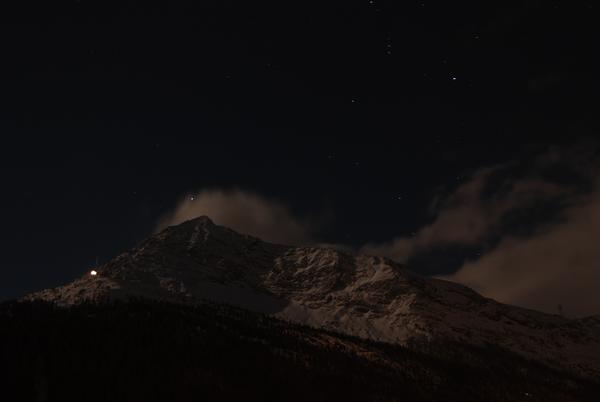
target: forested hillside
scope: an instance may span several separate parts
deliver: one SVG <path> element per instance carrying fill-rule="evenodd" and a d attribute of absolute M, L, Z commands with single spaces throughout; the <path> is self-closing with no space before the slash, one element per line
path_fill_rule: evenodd
<path fill-rule="evenodd" d="M 0 379 L 2 401 L 128 401 L 445 401 L 593 401 L 600 392 L 600 387 L 596 384 L 564 374 L 494 348 L 480 349 L 448 344 L 421 344 L 407 348 L 364 340 L 295 325 L 223 305 L 206 304 L 193 307 L 160 302 L 142 300 L 98 305 L 86 304 L 68 308 L 59 308 L 45 302 L 11 302 L 0 305 L 0 354 L 3 373 Z"/>

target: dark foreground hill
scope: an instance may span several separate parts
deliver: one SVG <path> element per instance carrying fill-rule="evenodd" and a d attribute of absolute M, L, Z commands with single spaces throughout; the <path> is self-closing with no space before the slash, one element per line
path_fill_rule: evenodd
<path fill-rule="evenodd" d="M 13 302 L 0 304 L 0 358 L 3 373 L 0 378 L 0 396 L 2 401 L 112 401 L 174 401 L 530 401 L 595 401 L 600 393 L 600 385 L 547 367 L 494 347 L 476 347 L 446 343 L 413 344 L 409 347 L 374 342 L 293 324 L 225 305 L 207 304 L 187 306 L 162 302 L 139 300 L 106 304 L 85 303 L 61 309 L 45 302 Z"/>

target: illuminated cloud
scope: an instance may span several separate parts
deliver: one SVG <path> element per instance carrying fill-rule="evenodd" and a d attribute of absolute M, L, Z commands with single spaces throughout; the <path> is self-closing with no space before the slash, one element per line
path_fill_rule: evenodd
<path fill-rule="evenodd" d="M 456 272 L 442 278 L 466 284 L 486 296 L 503 302 L 554 313 L 560 312 L 572 316 L 582 316 L 600 313 L 600 293 L 597 289 L 600 282 L 600 188 L 600 167 L 593 143 L 567 150 L 552 149 L 522 166 L 515 163 L 480 170 L 437 205 L 437 213 L 432 223 L 419 230 L 414 237 L 397 238 L 386 244 L 371 244 L 363 247 L 362 252 L 388 256 L 409 264 L 414 256 L 443 246 L 476 247 L 483 251 L 481 258 L 465 262 Z"/>
<path fill-rule="evenodd" d="M 231 228 L 241 233 L 249 234 L 270 242 L 294 245 L 303 245 L 312 243 L 312 237 L 314 222 L 297 218 L 286 205 L 253 193 L 239 190 L 224 191 L 220 190 L 205 190 L 186 197 L 179 202 L 174 211 L 161 219 L 157 227 L 157 231 L 203 215 L 209 216 L 217 224 Z"/>
<path fill-rule="evenodd" d="M 555 313 L 559 312 L 573 316 L 580 316 L 600 313 L 600 293 L 596 290 L 600 279 L 600 248 L 597 244 L 600 234 L 600 178 L 600 164 L 595 154 L 596 146 L 587 145 L 566 150 L 552 149 L 525 163 L 513 162 L 482 169 L 473 173 L 466 181 L 447 194 L 438 197 L 431 210 L 435 211 L 431 223 L 424 226 L 411 237 L 400 237 L 383 244 L 367 244 L 359 252 L 385 256 L 408 263 L 410 268 L 419 269 L 411 264 L 414 257 L 442 247 L 473 247 L 482 251 L 481 258 L 464 262 L 455 273 L 442 277 L 448 280 L 460 282 L 487 296 L 503 302 Z M 246 191 L 205 190 L 181 200 L 174 211 L 160 221 L 157 230 L 206 214 L 217 223 L 271 242 L 295 245 L 312 245 L 334 248 L 354 254 L 354 248 L 341 244 L 320 244 L 314 240 L 316 222 L 296 217 L 288 207 L 280 202 Z"/>
<path fill-rule="evenodd" d="M 600 313 L 600 293 L 597 288 L 600 283 L 600 248 L 597 243 L 600 238 L 600 188 L 596 187 L 595 192 L 568 209 L 562 222 L 540 228 L 533 236 L 527 238 L 517 237 L 506 237 L 499 245 L 478 261 L 466 263 L 458 272 L 446 279 L 460 282 L 481 292 L 487 296 L 503 302 L 519 305 L 554 313 L 561 311 L 568 315 L 579 316 L 591 315 Z"/>
<path fill-rule="evenodd" d="M 439 202 L 437 215 L 432 223 L 421 228 L 411 237 L 400 237 L 383 244 L 368 244 L 361 249 L 363 253 L 387 256 L 401 262 L 406 262 L 417 253 L 441 246 L 475 246 L 481 244 L 489 234 L 501 225 L 509 212 L 519 209 L 530 208 L 541 202 L 564 195 L 569 189 L 535 178 L 529 178 L 509 183 L 503 183 L 499 192 L 486 195 L 490 182 L 496 174 L 501 173 L 511 165 L 503 165 L 498 167 L 482 169 L 474 174 L 471 179 L 461 185 L 450 195 Z"/>

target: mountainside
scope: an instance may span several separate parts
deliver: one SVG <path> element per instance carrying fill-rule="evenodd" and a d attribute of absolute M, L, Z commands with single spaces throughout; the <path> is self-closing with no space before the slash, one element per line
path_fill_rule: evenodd
<path fill-rule="evenodd" d="M 44 302 L 0 303 L 0 359 L 5 369 L 0 379 L 3 400 L 14 402 L 37 401 L 57 402 L 132 401 L 183 402 L 192 401 L 380 401 L 508 402 L 513 401 L 566 402 L 596 401 L 600 385 L 544 366 L 496 348 L 479 348 L 441 342 L 425 345 L 423 350 L 365 340 L 289 323 L 225 305 L 204 304 L 187 306 L 163 302 L 139 301 L 84 304 L 63 309 Z"/>
<path fill-rule="evenodd" d="M 68 305 L 84 302 L 139 297 L 192 304 L 207 300 L 225 303 L 299 323 L 369 339 L 402 344 L 416 344 L 441 340 L 476 346 L 492 344 L 557 367 L 567 368 L 600 379 L 600 320 L 597 316 L 579 321 L 501 304 L 486 298 L 461 285 L 420 276 L 391 260 L 373 256 L 350 256 L 335 250 L 270 244 L 216 225 L 204 216 L 167 229 L 151 237 L 132 250 L 97 268 L 97 276 L 88 274 L 60 288 L 42 291 L 26 297 L 31 300 L 40 299 Z"/>

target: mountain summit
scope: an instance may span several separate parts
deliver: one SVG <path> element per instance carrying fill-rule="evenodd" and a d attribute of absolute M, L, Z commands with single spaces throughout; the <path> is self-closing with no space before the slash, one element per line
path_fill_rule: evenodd
<path fill-rule="evenodd" d="M 369 255 L 351 256 L 332 249 L 288 246 L 268 243 L 215 224 L 208 217 L 203 216 L 166 229 L 150 237 L 138 246 L 95 269 L 96 275 L 87 274 L 64 286 L 31 294 L 26 299 L 42 299 L 64 305 L 132 298 L 145 298 L 192 304 L 208 301 L 224 303 L 298 323 L 379 341 L 404 344 L 442 340 L 474 345 L 496 345 L 536 360 L 598 378 L 600 374 L 600 319 L 591 317 L 579 321 L 502 304 L 486 298 L 465 286 L 441 280 L 419 276 L 393 260 Z"/>

